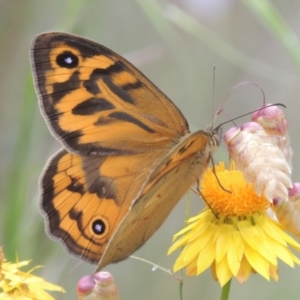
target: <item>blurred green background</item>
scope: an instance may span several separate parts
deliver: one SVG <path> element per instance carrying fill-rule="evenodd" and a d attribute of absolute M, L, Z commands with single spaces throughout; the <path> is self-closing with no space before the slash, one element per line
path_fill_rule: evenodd
<path fill-rule="evenodd" d="M 299 44 L 300 28 L 300 1 L 230 0 L 138 0 L 106 1 L 102 0 L 78 1 L 1 0 L 0 5 L 0 136 L 1 143 L 0 170 L 0 241 L 8 258 L 14 260 L 17 255 L 20 260 L 33 259 L 33 265 L 45 265 L 36 272 L 48 280 L 61 285 L 67 290 L 67 294 L 56 295 L 56 299 L 75 299 L 75 286 L 79 278 L 94 271 L 94 266 L 82 262 L 78 267 L 78 260 L 71 258 L 62 248 L 60 244 L 50 240 L 45 233 L 43 220 L 39 212 L 39 200 L 38 179 L 47 159 L 60 147 L 59 143 L 51 136 L 40 113 L 33 87 L 29 58 L 29 51 L 32 38 L 37 34 L 47 31 L 63 31 L 81 35 L 103 44 L 129 59 L 151 80 L 174 101 L 186 117 L 192 131 L 204 127 L 212 121 L 213 110 L 219 106 L 232 86 L 243 81 L 252 81 L 262 88 L 266 96 L 266 102 L 281 102 L 287 106 L 286 115 L 289 122 L 291 139 L 294 152 L 293 181 L 299 181 L 300 175 L 299 133 L 300 119 L 300 48 Z M 114 276 L 120 292 L 121 299 L 179 299 L 178 282 L 175 278 L 140 261 L 129 259 L 123 262 L 106 267 Z M 269 282 L 259 276 L 253 276 L 243 286 L 233 280 L 230 299 L 296 299 L 300 298 L 300 267 L 292 269 L 280 263 L 279 283 Z M 183 226 L 187 196 L 175 209 L 163 226 L 147 244 L 134 254 L 170 269 L 178 254 L 167 257 L 166 252 L 171 244 L 172 236 Z M 253 110 L 262 105 L 262 95 L 259 89 L 253 85 L 247 85 L 233 91 L 227 100 L 226 109 L 229 116 L 222 116 L 217 123 Z M 220 299 L 220 288 L 208 271 L 197 278 L 184 278 L 183 292 L 185 300 L 196 299 Z M 195 215 L 202 207 L 201 201 L 191 194 L 191 215 Z M 213 64 L 216 68 L 215 108 L 213 108 Z M 224 144 L 216 155 L 216 162 L 220 157 L 227 159 Z M 237 121 L 240 125 L 250 118 Z"/>

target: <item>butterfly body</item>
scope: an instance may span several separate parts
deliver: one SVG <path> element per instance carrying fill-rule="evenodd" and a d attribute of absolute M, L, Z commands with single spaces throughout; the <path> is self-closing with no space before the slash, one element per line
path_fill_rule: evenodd
<path fill-rule="evenodd" d="M 48 233 L 54 238 L 60 240 L 68 251 L 88 261 L 99 264 L 97 269 L 101 269 L 108 264 L 125 259 L 143 244 L 161 225 L 172 209 L 188 189 L 200 179 L 210 160 L 210 155 L 218 141 L 218 136 L 201 130 L 190 134 L 186 120 L 174 104 L 140 72 L 123 58 L 105 47 L 80 37 L 63 33 L 46 33 L 36 37 L 33 43 L 32 52 L 33 69 L 36 87 L 42 112 L 52 133 L 62 143 L 63 148 L 50 159 L 41 178 L 41 208 L 46 220 Z"/>

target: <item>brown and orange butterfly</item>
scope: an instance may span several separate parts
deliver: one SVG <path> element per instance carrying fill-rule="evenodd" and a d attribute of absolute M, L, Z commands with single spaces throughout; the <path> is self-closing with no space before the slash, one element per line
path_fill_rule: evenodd
<path fill-rule="evenodd" d="M 31 57 L 36 87 L 43 115 L 53 135 L 64 145 L 49 161 L 41 177 L 41 205 L 49 235 L 60 241 L 69 252 L 87 261 L 98 264 L 97 271 L 108 264 L 125 259 L 146 242 L 161 225 L 179 200 L 194 183 L 198 182 L 209 163 L 211 153 L 219 143 L 219 134 L 199 130 L 191 135 L 186 119 L 175 105 L 137 69 L 122 57 L 103 46 L 81 37 L 64 33 L 47 33 L 37 36 L 33 41 Z"/>

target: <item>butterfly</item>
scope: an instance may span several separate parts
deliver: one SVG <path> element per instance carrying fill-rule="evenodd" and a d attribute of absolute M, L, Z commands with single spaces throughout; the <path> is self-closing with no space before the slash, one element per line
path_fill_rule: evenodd
<path fill-rule="evenodd" d="M 44 216 L 48 234 L 54 239 L 59 240 L 67 251 L 76 256 L 91 263 L 98 263 L 97 271 L 111 263 L 124 260 L 145 243 L 158 229 L 178 202 L 191 186 L 200 180 L 210 161 L 211 155 L 220 142 L 219 133 L 202 130 L 190 134 L 187 122 L 181 112 L 163 93 L 129 62 L 111 50 L 97 43 L 75 35 L 51 32 L 38 35 L 33 42 L 31 52 L 32 69 L 41 111 L 52 134 L 62 145 L 62 149 L 52 156 L 46 166 L 40 179 L 41 197 L 41 209 Z"/>

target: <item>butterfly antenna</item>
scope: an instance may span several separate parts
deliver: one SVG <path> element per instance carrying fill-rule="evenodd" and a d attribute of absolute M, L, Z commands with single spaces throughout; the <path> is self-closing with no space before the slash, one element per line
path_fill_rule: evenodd
<path fill-rule="evenodd" d="M 218 125 L 216 128 L 219 128 L 226 124 L 234 121 L 238 119 L 246 116 L 258 111 L 265 109 L 266 107 L 279 106 L 286 108 L 286 106 L 284 104 L 280 103 L 274 103 L 276 104 L 271 104 L 260 108 L 250 112 L 246 113 L 235 118 L 229 120 Z"/>
<path fill-rule="evenodd" d="M 217 117 L 217 114 L 215 112 L 215 95 L 216 77 L 216 66 L 214 63 L 213 68 L 213 78 L 212 95 L 212 104 L 213 102 L 212 109 L 212 120 L 210 124 L 206 128 L 208 132 L 212 132 L 216 117 Z"/>
<path fill-rule="evenodd" d="M 212 104 L 213 108 L 212 117 L 211 129 L 212 129 L 215 121 L 216 116 L 215 111 L 215 95 L 216 79 L 216 66 L 214 63 L 213 68 L 213 85 L 212 89 L 213 88 L 212 92 L 213 100 L 212 98 L 213 106 Z"/>
<path fill-rule="evenodd" d="M 214 117 L 215 109 L 215 95 L 216 79 L 216 66 L 214 63 L 213 68 L 213 92 L 212 90 L 213 94 L 213 115 Z"/>

